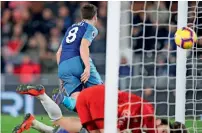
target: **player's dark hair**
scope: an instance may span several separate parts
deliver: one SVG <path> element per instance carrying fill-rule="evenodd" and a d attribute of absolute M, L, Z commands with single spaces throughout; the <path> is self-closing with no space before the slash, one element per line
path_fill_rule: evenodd
<path fill-rule="evenodd" d="M 172 128 L 172 124 L 167 121 L 169 120 L 165 119 L 161 119 L 161 125 L 169 125 L 170 128 Z"/>
<path fill-rule="evenodd" d="M 94 18 L 93 17 L 97 14 L 97 7 L 95 5 L 91 4 L 88 4 L 84 5 L 81 9 L 81 17 L 82 19 L 86 19 L 90 20 Z"/>
<path fill-rule="evenodd" d="M 185 125 L 179 122 L 174 122 L 172 126 L 173 127 L 171 131 L 173 132 L 171 133 L 188 133 L 187 129 L 186 129 Z"/>
<path fill-rule="evenodd" d="M 170 122 L 169 123 L 167 119 L 161 119 L 161 125 L 168 125 L 170 129 L 174 129 L 173 128 L 173 126 Z M 170 133 L 174 133 L 172 130 L 170 132 Z"/>

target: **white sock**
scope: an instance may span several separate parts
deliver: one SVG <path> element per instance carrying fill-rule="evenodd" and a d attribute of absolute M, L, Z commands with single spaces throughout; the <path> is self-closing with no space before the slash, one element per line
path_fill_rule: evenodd
<path fill-rule="evenodd" d="M 54 128 L 50 126 L 44 124 L 37 120 L 33 120 L 32 124 L 32 128 L 33 128 L 42 133 L 53 133 L 53 130 Z"/>
<path fill-rule="evenodd" d="M 58 105 L 45 93 L 41 95 L 40 95 L 37 97 L 41 102 L 44 108 L 48 114 L 51 120 L 55 121 L 60 119 L 62 117 L 62 113 Z"/>

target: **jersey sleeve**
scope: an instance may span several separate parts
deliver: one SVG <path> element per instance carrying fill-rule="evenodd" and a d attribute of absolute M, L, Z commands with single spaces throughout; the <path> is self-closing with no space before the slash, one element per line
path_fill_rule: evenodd
<path fill-rule="evenodd" d="M 154 110 L 152 105 L 146 102 L 143 104 L 143 124 L 147 129 L 147 133 L 155 133 L 155 129 L 154 131 L 155 125 L 155 121 Z"/>
<path fill-rule="evenodd" d="M 88 25 L 85 33 L 84 34 L 83 38 L 87 39 L 90 43 L 92 42 L 94 38 L 98 35 L 98 31 L 94 26 L 90 25 Z"/>

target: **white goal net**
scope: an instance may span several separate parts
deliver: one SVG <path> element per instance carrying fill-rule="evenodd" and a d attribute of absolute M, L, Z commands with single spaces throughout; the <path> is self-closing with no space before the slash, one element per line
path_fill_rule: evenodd
<path fill-rule="evenodd" d="M 186 99 L 186 108 L 185 106 L 186 123 L 190 123 L 189 127 L 189 131 L 194 133 L 198 133 L 202 132 L 202 2 L 196 1 L 192 1 L 194 2 L 189 2 L 188 9 L 188 26 L 192 27 L 194 29 L 198 36 L 198 42 L 190 52 L 189 52 L 186 65 L 187 67 L 187 76 Z"/>
<path fill-rule="evenodd" d="M 135 2 L 121 2 L 121 12 L 120 35 L 120 56 L 119 79 L 119 88 L 124 91 L 128 91 L 137 94 L 150 102 L 154 105 L 156 117 L 168 119 L 171 122 L 175 121 L 175 108 L 178 108 L 175 98 L 176 96 L 176 66 L 177 50 L 174 40 L 174 35 L 177 28 L 178 19 L 177 18 L 179 13 L 178 8 L 178 2 L 171 2 L 157 1 L 153 2 L 149 1 L 145 2 L 141 1 Z M 187 26 L 188 26 L 195 30 L 198 36 L 198 42 L 192 50 L 187 50 L 186 73 L 186 85 L 185 118 L 185 124 L 190 133 L 202 133 L 202 2 L 193 1 L 188 3 Z"/>

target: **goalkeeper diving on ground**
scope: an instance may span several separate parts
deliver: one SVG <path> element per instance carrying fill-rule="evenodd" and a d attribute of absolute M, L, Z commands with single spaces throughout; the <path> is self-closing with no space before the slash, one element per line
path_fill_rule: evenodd
<path fill-rule="evenodd" d="M 104 133 L 104 113 L 105 85 L 97 85 L 87 88 L 80 92 L 76 100 L 76 105 L 74 110 L 78 113 L 79 118 L 65 117 L 62 116 L 62 113 L 59 107 L 45 92 L 45 88 L 41 85 L 35 86 L 26 85 L 22 85 L 17 88 L 17 92 L 21 94 L 27 94 L 38 98 L 41 102 L 44 108 L 55 125 L 58 125 L 67 131 L 74 133 L 78 133 L 83 128 L 87 129 L 89 133 Z M 164 119 L 157 119 L 154 113 L 154 109 L 151 103 L 146 101 L 137 95 L 126 92 L 119 91 L 118 98 L 118 111 L 117 132 L 121 132 L 126 131 L 128 126 L 132 133 L 139 133 L 143 132 L 150 133 L 187 133 L 186 127 L 182 124 L 180 122 L 168 123 L 168 121 Z M 20 133 L 28 129 L 32 126 L 32 121 L 24 121 L 18 129 L 19 132 L 16 131 L 15 133 Z M 61 93 L 61 98 L 64 98 Z"/>

